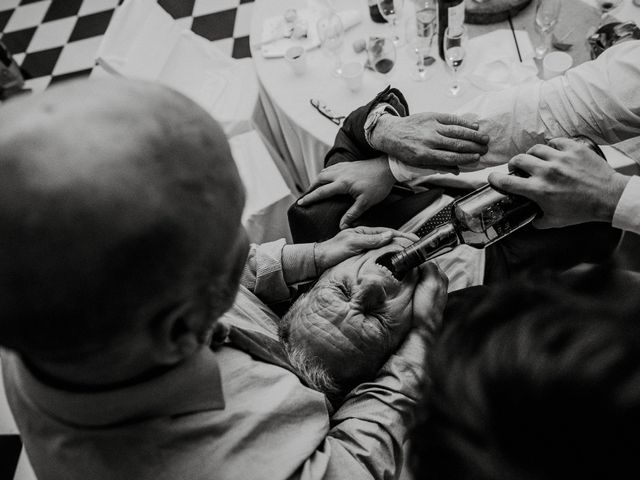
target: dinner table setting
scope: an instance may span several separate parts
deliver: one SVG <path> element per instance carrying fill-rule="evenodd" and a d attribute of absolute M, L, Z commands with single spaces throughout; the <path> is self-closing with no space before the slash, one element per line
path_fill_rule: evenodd
<path fill-rule="evenodd" d="M 442 36 L 446 60 L 439 55 L 436 1 L 430 0 L 256 0 L 250 31 L 251 53 L 258 79 L 261 113 L 253 119 L 264 138 L 279 152 L 280 160 L 291 175 L 293 191 L 304 192 L 323 168 L 323 161 L 345 116 L 370 100 L 388 85 L 398 88 L 405 96 L 412 112 L 455 112 L 485 92 L 498 91 L 517 85 L 550 79 L 592 58 L 598 50 L 606 48 L 607 39 L 614 34 L 639 38 L 640 7 L 631 0 L 604 2 L 600 0 L 466 0 L 466 20 L 458 38 Z M 375 23 L 369 12 L 376 6 L 386 23 Z"/>

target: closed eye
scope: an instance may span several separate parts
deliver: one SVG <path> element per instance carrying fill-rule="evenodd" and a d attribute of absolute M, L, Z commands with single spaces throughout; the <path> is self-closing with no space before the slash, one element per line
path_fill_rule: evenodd
<path fill-rule="evenodd" d="M 345 299 L 350 300 L 352 295 L 352 290 L 350 285 L 346 285 L 345 283 L 341 282 L 332 282 L 332 287 L 340 293 Z"/>

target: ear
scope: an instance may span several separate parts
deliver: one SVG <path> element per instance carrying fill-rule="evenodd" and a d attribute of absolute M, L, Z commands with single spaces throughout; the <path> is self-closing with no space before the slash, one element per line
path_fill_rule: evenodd
<path fill-rule="evenodd" d="M 205 343 L 209 341 L 214 321 L 209 325 L 205 325 L 204 314 L 200 312 L 190 303 L 184 303 L 165 311 L 163 316 L 156 319 L 151 326 L 155 345 L 155 355 L 160 363 L 167 365 L 176 363 L 191 355 Z"/>

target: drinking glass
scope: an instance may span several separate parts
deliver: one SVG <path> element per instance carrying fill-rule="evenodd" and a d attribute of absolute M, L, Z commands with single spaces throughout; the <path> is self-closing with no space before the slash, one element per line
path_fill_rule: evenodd
<path fill-rule="evenodd" d="M 413 22 L 407 27 L 406 34 L 409 52 L 416 60 L 416 69 L 411 71 L 411 78 L 417 81 L 425 81 L 429 76 L 430 71 L 425 64 L 425 58 L 429 58 L 433 40 L 437 27 L 437 15 L 436 4 L 434 0 L 415 0 L 416 12 L 415 22 Z"/>
<path fill-rule="evenodd" d="M 386 37 L 370 37 L 367 46 L 368 62 L 371 68 L 382 75 L 388 75 L 394 67 L 396 60 L 396 49 L 392 38 Z"/>
<path fill-rule="evenodd" d="M 391 26 L 393 34 L 393 42 L 398 47 L 401 43 L 401 39 L 397 32 L 397 24 L 401 17 L 404 4 L 404 0 L 377 0 L 377 3 L 380 13 Z"/>
<path fill-rule="evenodd" d="M 600 11 L 600 15 L 601 15 L 600 19 L 599 26 L 602 26 L 607 15 L 611 11 L 615 9 L 621 5 L 622 0 L 596 0 L 596 3 Z"/>
<path fill-rule="evenodd" d="M 542 35 L 542 44 L 535 47 L 536 57 L 541 58 L 551 49 L 551 38 L 553 30 L 558 21 L 561 5 L 560 0 L 537 0 L 535 20 L 535 24 L 536 30 Z"/>
<path fill-rule="evenodd" d="M 453 76 L 453 82 L 447 92 L 448 96 L 457 97 L 461 95 L 462 89 L 460 80 L 458 78 L 457 72 L 463 61 L 466 53 L 467 33 L 465 27 L 459 27 L 455 29 L 447 28 L 444 35 L 444 49 L 446 62 L 452 70 Z"/>
<path fill-rule="evenodd" d="M 319 19 L 317 23 L 317 30 L 322 50 L 334 59 L 333 66 L 331 72 L 333 76 L 338 77 L 341 75 L 341 66 L 342 64 L 340 56 L 344 41 L 344 26 L 339 16 L 334 11 L 330 11 Z"/>

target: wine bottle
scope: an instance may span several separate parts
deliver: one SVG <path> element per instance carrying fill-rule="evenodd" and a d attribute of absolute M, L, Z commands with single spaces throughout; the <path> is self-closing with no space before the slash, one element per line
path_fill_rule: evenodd
<path fill-rule="evenodd" d="M 465 9 L 464 0 L 438 0 L 438 45 L 440 58 L 445 59 L 443 41 L 445 32 L 448 27 L 455 30 L 461 27 L 464 22 Z"/>
<path fill-rule="evenodd" d="M 381 14 L 376 0 L 368 0 L 368 3 L 370 16 L 373 22 L 378 23 L 387 23 L 386 19 Z"/>
<path fill-rule="evenodd" d="M 482 249 L 496 242 L 531 222 L 541 211 L 535 203 L 525 197 L 500 192 L 488 184 L 456 200 L 449 206 L 451 221 L 442 224 L 412 245 L 399 252 L 389 252 L 378 258 L 375 262 L 387 268 L 397 279 L 401 279 L 411 269 L 427 261 L 450 251 L 459 245 L 463 244 Z M 604 155 L 599 147 L 588 137 L 579 136 L 572 139 L 588 146 L 604 159 Z M 519 172 L 511 172 L 512 175 L 519 175 Z"/>

